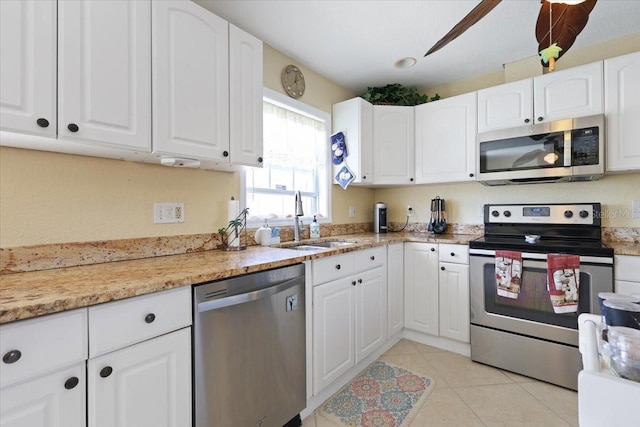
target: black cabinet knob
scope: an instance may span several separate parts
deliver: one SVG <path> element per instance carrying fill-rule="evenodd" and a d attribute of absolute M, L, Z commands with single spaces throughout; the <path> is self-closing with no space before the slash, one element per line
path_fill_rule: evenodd
<path fill-rule="evenodd" d="M 74 133 L 77 132 L 78 132 L 79 128 L 77 124 L 71 123 L 67 126 L 67 127 L 69 131 Z"/>
<path fill-rule="evenodd" d="M 229 152 L 225 150 L 224 152 L 223 150 L 223 155 L 224 157 L 228 157 L 229 156 Z"/>
<path fill-rule="evenodd" d="M 445 267 L 443 266 L 442 266 L 439 268 L 443 271 L 445 271 Z"/>
<path fill-rule="evenodd" d="M 364 180 L 367 178 L 366 175 L 361 178 Z"/>
<path fill-rule="evenodd" d="M 471 173 L 470 172 L 469 177 L 474 177 L 474 175 L 475 174 Z"/>
<path fill-rule="evenodd" d="M 454 257 L 455 255 L 454 251 L 453 253 L 452 251 L 450 254 L 451 257 Z"/>
<path fill-rule="evenodd" d="M 263 162 L 263 158 L 262 157 L 258 157 L 258 162 L 261 163 Z"/>
<path fill-rule="evenodd" d="M 410 182 L 413 182 L 414 180 L 414 178 L 410 178 Z"/>
<path fill-rule="evenodd" d="M 528 119 L 527 117 L 524 121 L 525 123 L 529 123 L 530 121 L 529 117 Z"/>
<path fill-rule="evenodd" d="M 429 249 L 433 252 L 435 252 L 435 248 L 434 249 L 433 247 Z"/>
<path fill-rule="evenodd" d="M 361 279 L 356 280 L 359 282 L 357 283 L 361 283 L 360 284 L 364 281 Z"/>
<path fill-rule="evenodd" d="M 154 313 L 150 313 L 146 315 L 144 321 L 149 324 L 153 322 L 155 322 L 154 321 L 156 317 Z"/>
<path fill-rule="evenodd" d="M 11 364 L 17 362 L 21 357 L 21 352 L 18 350 L 11 350 L 4 354 L 3 358 L 2 359 L 5 364 Z"/>
<path fill-rule="evenodd" d="M 341 265 L 339 264 L 337 264 L 335 268 L 339 270 L 340 268 L 341 270 Z"/>
<path fill-rule="evenodd" d="M 542 121 L 543 119 L 543 117 L 541 116 L 537 118 L 538 121 Z"/>
<path fill-rule="evenodd" d="M 49 126 L 49 122 L 47 119 L 43 118 L 38 118 L 36 121 L 37 125 L 43 128 L 45 128 Z"/>
<path fill-rule="evenodd" d="M 79 383 L 79 379 L 76 377 L 71 377 L 65 381 L 64 386 L 65 389 L 70 390 L 76 387 Z"/>
<path fill-rule="evenodd" d="M 356 281 L 352 281 L 352 285 L 355 286 L 356 286 Z"/>
<path fill-rule="evenodd" d="M 109 377 L 112 373 L 113 371 L 112 367 L 108 366 L 103 368 L 102 368 L 99 373 L 100 377 L 105 378 Z"/>
<path fill-rule="evenodd" d="M 371 256 L 370 258 L 373 262 L 375 260 L 375 256 Z"/>

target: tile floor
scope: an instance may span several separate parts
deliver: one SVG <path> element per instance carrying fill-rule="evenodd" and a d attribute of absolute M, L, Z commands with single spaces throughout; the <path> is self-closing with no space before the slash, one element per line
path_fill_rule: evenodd
<path fill-rule="evenodd" d="M 403 339 L 383 355 L 380 359 L 424 375 L 434 380 L 435 386 L 409 427 L 446 426 L 545 426 L 578 426 L 578 398 L 576 392 L 474 362 L 467 357 L 436 348 Z M 316 417 L 315 413 L 303 420 L 303 427 L 329 427 L 321 417 Z"/>

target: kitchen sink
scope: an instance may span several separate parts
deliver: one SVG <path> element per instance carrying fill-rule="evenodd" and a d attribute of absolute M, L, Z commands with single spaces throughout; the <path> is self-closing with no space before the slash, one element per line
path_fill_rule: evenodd
<path fill-rule="evenodd" d="M 353 245 L 357 242 L 335 241 L 323 241 L 325 242 L 303 243 L 297 245 L 287 246 L 283 247 L 287 249 L 302 250 L 315 250 L 323 248 L 339 248 L 347 246 Z"/>

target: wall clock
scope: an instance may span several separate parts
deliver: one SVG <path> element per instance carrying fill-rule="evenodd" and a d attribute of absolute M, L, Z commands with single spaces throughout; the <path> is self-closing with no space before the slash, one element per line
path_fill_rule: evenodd
<path fill-rule="evenodd" d="M 283 87 L 286 93 L 291 97 L 296 99 L 300 97 L 304 94 L 305 90 L 305 82 L 304 77 L 301 71 L 297 66 L 293 65 L 287 65 L 283 70 L 281 78 Z"/>

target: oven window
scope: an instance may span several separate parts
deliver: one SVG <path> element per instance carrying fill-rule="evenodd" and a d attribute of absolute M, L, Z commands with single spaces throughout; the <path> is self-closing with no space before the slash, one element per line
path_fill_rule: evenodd
<path fill-rule="evenodd" d="M 495 267 L 493 263 L 485 263 L 483 274 L 484 278 L 485 308 L 486 312 L 570 328 L 577 329 L 577 317 L 581 312 L 589 313 L 590 289 L 590 275 L 580 271 L 579 284 L 578 312 L 559 314 L 554 312 L 547 287 L 547 269 L 540 268 L 524 267 L 520 292 L 517 299 L 513 299 L 496 295 Z"/>
<path fill-rule="evenodd" d="M 547 134 L 512 138 L 501 140 L 484 142 L 480 143 L 480 172 L 485 173 L 537 169 L 559 167 L 564 165 L 564 132 L 553 132 Z"/>

